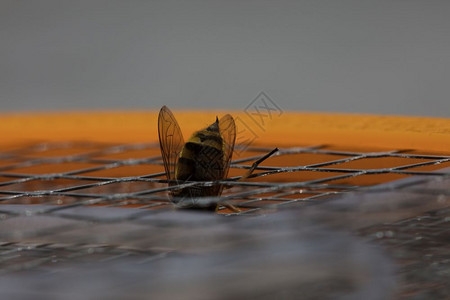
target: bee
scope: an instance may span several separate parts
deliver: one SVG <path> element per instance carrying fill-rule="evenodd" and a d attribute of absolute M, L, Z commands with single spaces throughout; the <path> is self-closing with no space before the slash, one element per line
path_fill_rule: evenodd
<path fill-rule="evenodd" d="M 204 182 L 220 180 L 227 178 L 236 138 L 236 126 L 233 117 L 227 114 L 220 119 L 216 118 L 215 122 L 205 128 L 194 133 L 185 144 L 182 133 L 177 121 L 171 111 L 164 105 L 159 112 L 158 121 L 158 132 L 161 151 L 166 175 L 170 186 L 182 184 L 186 182 Z M 211 197 L 220 196 L 224 187 L 222 184 L 214 184 L 210 185 L 190 185 L 176 189 L 172 189 L 170 193 L 174 203 L 179 203 L 186 199 L 194 199 L 200 197 Z M 226 202 L 211 202 L 201 207 L 210 210 L 218 210 L 219 203 L 235 211 L 240 211 L 232 205 Z M 274 153 L 279 149 L 275 149 L 270 153 L 254 163 L 251 169 L 242 178 L 248 177 L 260 162 Z M 196 204 L 192 203 L 190 207 L 199 208 Z"/>

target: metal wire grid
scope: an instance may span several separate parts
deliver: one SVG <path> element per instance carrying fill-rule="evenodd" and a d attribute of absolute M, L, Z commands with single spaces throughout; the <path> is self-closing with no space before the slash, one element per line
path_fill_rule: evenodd
<path fill-rule="evenodd" d="M 398 267 L 398 277 L 400 278 L 398 298 L 405 299 L 447 299 L 450 293 L 450 177 L 426 178 L 417 179 L 408 183 L 397 183 L 393 191 L 378 196 L 386 197 L 390 200 L 401 202 L 392 209 L 398 214 L 388 222 L 381 217 L 375 224 L 357 230 L 360 235 L 371 241 L 383 246 L 387 253 L 395 260 Z M 401 207 L 407 207 L 411 210 L 409 214 L 400 214 Z"/>
<path fill-rule="evenodd" d="M 389 224 L 378 225 L 363 229 L 360 234 L 371 238 L 378 244 L 382 245 L 386 250 L 396 261 L 399 267 L 399 275 L 402 288 L 399 293 L 401 298 L 430 299 L 446 299 L 450 293 L 450 225 L 450 209 L 444 209 L 436 213 L 431 212 L 425 213 L 419 216 L 410 218 Z"/>
<path fill-rule="evenodd" d="M 179 250 L 165 244 L 165 238 L 154 241 L 141 240 L 152 226 L 172 227 L 175 231 L 186 226 L 186 221 L 167 220 L 165 214 L 174 208 L 166 194 L 168 190 L 157 144 L 119 145 L 69 143 L 65 144 L 41 144 L 14 150 L 2 154 L 0 173 L 1 202 L 8 205 L 0 206 L 0 237 L 0 268 L 3 274 L 19 271 L 33 270 L 46 273 L 51 272 L 59 262 L 97 262 L 132 258 L 143 264 L 168 257 Z M 242 210 L 238 214 L 221 208 L 218 213 L 229 215 L 251 215 L 283 208 L 318 208 L 320 221 L 327 220 L 331 225 L 357 231 L 362 236 L 383 246 L 401 267 L 399 276 L 402 281 L 399 298 L 406 298 L 412 295 L 421 295 L 427 298 L 445 295 L 449 292 L 448 280 L 449 248 L 449 172 L 441 169 L 450 165 L 450 156 L 422 154 L 411 151 L 358 152 L 337 150 L 326 146 L 282 149 L 277 156 L 268 160 L 248 182 L 233 181 L 257 159 L 267 152 L 270 148 L 249 148 L 233 161 L 230 180 L 218 182 L 231 186 L 220 199 L 227 199 Z M 359 217 L 348 218 L 345 208 L 332 206 L 339 195 L 356 195 L 351 208 L 359 207 L 355 212 Z M 363 205 L 357 206 L 366 195 L 377 195 L 377 201 L 366 201 L 378 203 L 374 215 Z M 380 211 L 380 198 L 389 205 L 395 216 Z M 107 209 L 124 206 L 128 209 L 111 212 Z M 214 221 L 201 217 L 201 226 Z M 199 243 L 194 250 L 212 246 Z M 323 214 L 328 209 L 333 215 Z M 323 204 L 314 207 L 307 204 Z"/>
<path fill-rule="evenodd" d="M 175 187 L 168 187 L 163 170 L 158 144 L 142 144 L 111 146 L 99 144 L 84 144 L 41 144 L 2 154 L 1 158 L 3 162 L 0 168 L 0 202 L 4 204 L 47 204 L 58 205 L 40 213 L 47 213 L 76 206 L 93 205 L 122 206 L 158 209 L 174 207 L 167 195 L 168 190 Z M 450 156 L 416 154 L 405 151 L 361 152 L 339 151 L 322 146 L 281 149 L 275 157 L 271 158 L 252 175 L 249 181 L 236 181 L 243 172 L 250 167 L 251 163 L 269 151 L 271 148 L 250 148 L 245 152 L 240 152 L 242 157 L 232 162 L 229 180 L 214 182 L 187 182 L 182 186 L 195 185 L 225 184 L 229 187 L 220 198 L 204 199 L 195 199 L 196 202 L 226 200 L 240 208 L 241 212 L 232 214 L 246 214 L 257 212 L 262 209 L 272 209 L 287 205 L 305 205 L 334 195 L 412 175 L 437 176 L 445 176 L 445 172 L 429 171 L 450 165 Z M 220 207 L 219 213 L 231 214 L 226 208 Z M 305 164 L 304 158 L 315 163 Z"/>
<path fill-rule="evenodd" d="M 377 281 L 388 281 L 393 278 L 387 260 L 376 251 L 348 234 L 312 226 L 308 219 L 298 218 L 294 215 L 276 214 L 261 218 L 224 218 L 209 214 L 152 210 L 150 215 L 125 220 L 138 209 L 101 208 L 104 213 L 97 213 L 99 221 L 94 223 L 71 217 L 70 224 L 49 223 L 45 216 L 28 217 L 24 216 L 8 219 L 0 235 L 4 237 L 7 230 L 20 232 L 22 242 L 0 244 L 1 269 L 0 292 L 1 297 L 31 295 L 33 299 L 69 298 L 75 294 L 77 298 L 112 298 L 145 299 L 149 297 L 161 299 L 219 299 L 260 295 L 267 299 L 277 295 L 292 298 L 306 296 L 312 299 L 371 290 L 378 286 L 377 295 L 389 294 L 386 283 L 379 285 Z M 87 214 L 91 207 L 82 207 L 65 213 L 64 217 Z M 112 222 L 110 213 L 120 214 L 122 222 Z M 369 288 L 359 281 L 361 275 L 370 278 Z M 343 246 L 348 250 L 345 254 L 340 252 Z M 8 210 L 22 210 L 10 206 Z M 19 225 L 21 220 L 29 225 Z M 7 224 L 15 219 L 19 222 Z M 302 225 L 300 231 L 296 225 Z"/>

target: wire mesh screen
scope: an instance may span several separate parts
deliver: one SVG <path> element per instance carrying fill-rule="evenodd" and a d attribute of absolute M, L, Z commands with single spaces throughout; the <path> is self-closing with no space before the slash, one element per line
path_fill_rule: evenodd
<path fill-rule="evenodd" d="M 178 210 L 168 196 L 168 186 L 158 144 L 147 144 L 56 143 L 31 145 L 9 149 L 1 154 L 0 175 L 0 263 L 3 282 L 1 289 L 4 296 L 18 295 L 47 299 L 52 297 L 79 298 L 83 296 L 145 298 L 149 295 L 171 298 L 199 298 L 199 287 L 204 293 L 201 298 L 256 297 L 269 299 L 278 296 L 289 298 L 363 297 L 369 295 L 404 298 L 420 296 L 431 299 L 450 294 L 450 241 L 450 205 L 449 178 L 450 156 L 406 150 L 345 149 L 324 145 L 280 149 L 276 155 L 266 160 L 248 180 L 237 181 L 254 162 L 273 148 L 269 147 L 251 147 L 239 152 L 231 164 L 229 178 L 216 182 L 188 182 L 184 185 L 207 185 L 222 184 L 227 187 L 221 197 L 191 200 L 196 201 L 227 201 L 239 209 L 238 213 L 220 205 L 217 214 Z M 51 290 L 44 291 L 40 288 L 46 279 L 53 282 Z M 30 288 L 27 292 L 15 283 L 18 279 Z M 67 283 L 76 281 L 77 287 Z"/>
<path fill-rule="evenodd" d="M 72 206 L 92 205 L 123 206 L 156 209 L 173 207 L 167 195 L 168 188 L 158 144 L 142 144 L 111 146 L 99 144 L 70 144 L 42 144 L 15 150 L 2 154 L 2 166 L 0 166 L 0 201 L 4 204 L 43 204 L 58 205 L 51 209 L 61 210 Z M 245 182 L 235 181 L 255 161 L 273 148 L 249 148 L 233 161 L 229 175 L 230 179 L 224 181 L 200 183 L 196 182 L 186 183 L 192 185 L 224 184 L 228 187 L 220 199 L 229 201 L 242 211 L 236 214 L 254 213 L 266 208 L 271 209 L 288 205 L 304 205 L 311 202 L 316 203 L 322 199 L 341 193 L 414 175 L 433 176 L 442 176 L 447 173 L 434 171 L 450 166 L 450 156 L 417 154 L 411 151 L 355 152 L 334 150 L 330 147 L 322 146 L 281 149 L 275 156 L 270 158 Z M 218 213 L 232 213 L 224 207 L 221 207 Z"/>

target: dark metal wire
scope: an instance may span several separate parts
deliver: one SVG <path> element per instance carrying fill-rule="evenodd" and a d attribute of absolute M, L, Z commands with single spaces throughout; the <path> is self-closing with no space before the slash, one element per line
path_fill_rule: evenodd
<path fill-rule="evenodd" d="M 160 213 L 173 210 L 175 206 L 167 195 L 168 190 L 178 187 L 168 186 L 157 144 L 112 145 L 79 143 L 39 144 L 0 154 L 0 205 L 0 228 L 0 269 L 2 274 L 24 270 L 45 269 L 55 261 L 67 261 L 81 259 L 107 260 L 132 256 L 143 260 L 160 259 L 170 254 L 173 250 L 129 246 L 126 241 L 135 240 L 136 236 L 121 235 L 122 244 L 103 244 L 96 240 L 83 239 L 81 234 L 61 238 L 65 232 L 89 230 L 89 225 L 104 226 L 138 224 L 147 230 L 146 226 L 165 226 L 164 221 L 152 219 Z M 232 212 L 221 205 L 217 213 L 229 216 L 258 215 L 286 208 L 307 207 L 314 205 L 332 203 L 334 199 L 351 192 L 379 195 L 401 193 L 435 197 L 441 202 L 436 210 L 421 209 L 416 215 L 387 222 L 354 225 L 359 234 L 388 248 L 393 257 L 400 260 L 408 258 L 413 262 L 402 264 L 404 271 L 411 268 L 409 283 L 421 283 L 422 289 L 427 289 L 426 284 L 431 282 L 420 272 L 425 270 L 434 276 L 439 272 L 447 274 L 450 263 L 449 251 L 450 231 L 449 187 L 441 182 L 448 182 L 450 172 L 442 168 L 450 166 L 450 156 L 442 155 L 419 154 L 408 150 L 398 150 L 371 152 L 338 151 L 324 145 L 280 149 L 275 158 L 288 158 L 299 154 L 320 157 L 319 162 L 308 164 L 296 159 L 289 160 L 295 164 L 287 166 L 259 166 L 249 181 L 238 181 L 240 175 L 216 182 L 187 182 L 182 185 L 199 185 L 223 184 L 227 187 L 222 196 L 194 200 L 220 202 L 225 200 L 239 208 L 241 212 Z M 266 154 L 271 148 L 256 147 L 245 149 L 255 155 L 234 160 L 231 165 L 231 170 L 243 173 L 250 168 L 252 163 Z M 48 224 L 34 228 L 21 227 L 20 222 L 25 218 L 50 218 Z M 448 287 L 445 280 L 450 277 L 438 276 L 434 296 L 447 291 Z M 107 207 L 130 207 L 129 213 L 103 214 L 100 210 Z M 388 166 L 364 168 L 364 163 L 369 160 L 378 161 L 390 159 Z M 131 167 L 140 167 L 140 174 L 128 173 Z M 368 176 L 386 176 L 368 182 L 363 180 Z M 91 212 L 75 210 L 87 207 L 93 208 Z M 75 153 L 68 155 L 63 151 L 77 149 Z M 417 253 L 428 258 L 417 260 Z M 432 241 L 423 247 L 423 240 Z M 398 178 L 408 178 L 404 180 L 391 181 Z M 356 167 L 347 168 L 346 163 Z M 150 155 L 141 155 L 147 150 Z M 64 169 L 64 164 L 68 164 L 68 169 Z M 134 151 L 140 152 L 137 158 Z M 118 155 L 125 158 L 113 158 Z M 64 155 L 57 156 L 58 151 Z"/>
<path fill-rule="evenodd" d="M 67 207 L 101 204 L 115 206 L 133 204 L 148 208 L 149 203 L 161 207 L 171 205 L 169 198 L 165 195 L 167 191 L 177 187 L 167 187 L 164 172 L 160 172 L 136 176 L 128 176 L 123 171 L 120 177 L 102 177 L 88 175 L 92 172 L 120 170 L 123 166 L 156 166 L 162 168 L 160 156 L 151 156 L 143 158 L 113 159 L 103 159 L 98 157 L 110 154 L 125 153 L 136 150 L 159 149 L 157 144 L 139 144 L 114 146 L 77 144 L 72 146 L 91 148 L 96 146 L 95 150 L 58 157 L 36 157 L 36 154 L 54 149 L 68 148 L 71 144 L 42 144 L 12 152 L 2 154 L 3 159 L 9 162 L 0 167 L 0 203 L 22 203 L 22 199 L 35 200 L 41 204 L 56 204 L 58 197 L 72 199 L 71 203 L 57 206 L 59 211 Z M 221 197 L 210 201 L 226 200 L 243 209 L 239 214 L 246 214 L 266 208 L 267 201 L 271 201 L 269 209 L 282 205 L 305 203 L 360 188 L 364 185 L 353 184 L 333 184 L 333 181 L 370 175 L 387 174 L 436 176 L 446 176 L 445 172 L 414 171 L 414 168 L 443 164 L 450 161 L 450 156 L 410 154 L 399 151 L 389 151 L 365 153 L 328 150 L 323 146 L 301 148 L 281 149 L 276 156 L 286 156 L 298 154 L 343 156 L 343 158 L 307 165 L 298 164 L 287 167 L 274 167 L 260 166 L 250 178 L 261 179 L 257 182 L 246 182 L 234 181 L 240 177 L 234 177 L 225 181 L 201 183 L 193 182 L 185 185 L 196 185 L 225 184 L 229 187 L 235 187 L 231 192 L 227 192 Z M 402 164 L 387 168 L 358 169 L 338 167 L 342 164 L 367 159 L 378 159 L 380 158 L 420 159 L 420 162 Z M 271 182 L 271 176 L 279 174 L 297 174 L 302 172 L 333 173 L 333 175 L 299 182 Z M 250 164 L 272 149 L 269 148 L 249 148 L 248 151 L 258 151 L 259 155 L 233 161 L 231 169 L 250 169 Z M 93 167 L 81 168 L 64 172 L 53 172 L 52 167 L 63 163 L 75 163 L 93 164 Z M 24 168 L 36 168 L 47 166 L 49 171 L 42 174 L 30 174 L 20 170 Z M 69 182 L 61 188 L 56 188 L 59 179 Z M 260 195 L 273 192 L 269 197 Z M 226 211 L 223 206 L 218 212 Z M 295 197 L 297 193 L 300 197 Z"/>

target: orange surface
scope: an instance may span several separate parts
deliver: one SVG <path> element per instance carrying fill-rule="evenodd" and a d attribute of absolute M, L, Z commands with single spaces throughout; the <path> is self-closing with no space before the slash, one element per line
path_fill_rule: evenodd
<path fill-rule="evenodd" d="M 328 144 L 350 148 L 355 147 L 383 148 L 388 149 L 414 149 L 429 152 L 450 153 L 450 119 L 439 118 L 343 114 L 309 113 L 286 112 L 279 116 L 257 116 L 254 121 L 242 111 L 226 111 L 235 117 L 238 128 L 237 141 L 253 140 L 253 145 L 262 145 L 283 147 Z M 49 113 L 20 113 L 0 115 L 0 129 L 1 135 L 0 146 L 6 148 L 20 144 L 40 142 L 71 141 L 87 141 L 123 143 L 157 142 L 157 111 L 135 112 L 131 111 L 121 112 L 71 112 Z M 173 110 L 186 139 L 194 131 L 206 126 L 226 112 L 220 111 L 179 111 Z"/>

